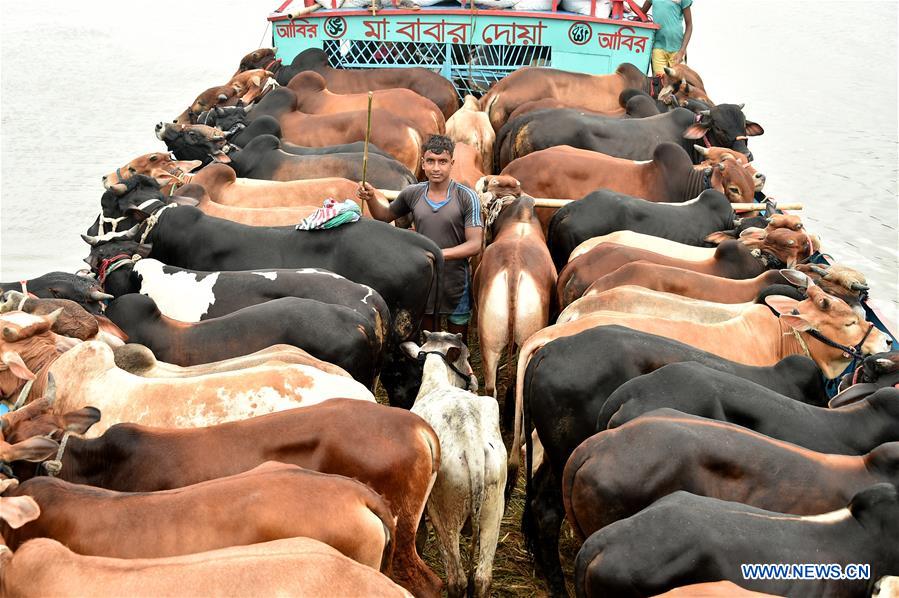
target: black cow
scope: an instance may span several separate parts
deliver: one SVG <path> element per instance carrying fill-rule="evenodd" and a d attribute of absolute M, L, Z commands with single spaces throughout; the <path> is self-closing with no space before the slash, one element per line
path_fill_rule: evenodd
<path fill-rule="evenodd" d="M 849 407 L 837 409 L 829 409 L 798 401 L 749 380 L 696 363 L 686 362 L 667 365 L 653 372 L 631 380 L 621 386 L 606 400 L 596 420 L 597 429 L 614 428 L 657 408 L 668 407 L 687 413 L 737 424 L 766 435 L 824 453 L 860 455 L 885 442 L 899 441 L 899 390 L 891 387 L 881 389 Z"/>
<path fill-rule="evenodd" d="M 320 155 L 299 155 L 289 154 L 281 150 L 281 141 L 273 135 L 262 135 L 253 139 L 241 150 L 232 150 L 229 155 L 231 160 L 230 164 L 239 177 L 278 181 L 298 180 L 331 177 L 340 177 L 359 182 L 363 177 L 363 153 L 340 153 Z M 366 181 L 377 188 L 392 189 L 402 189 L 417 181 L 407 168 L 395 160 L 378 154 L 369 155 Z"/>
<path fill-rule="evenodd" d="M 867 356 L 862 363 L 856 370 L 845 375 L 841 381 L 839 387 L 840 392 L 830 400 L 829 406 L 833 408 L 847 405 L 873 393 L 880 388 L 899 385 L 899 351 L 891 351 Z"/>
<path fill-rule="evenodd" d="M 30 293 L 40 298 L 50 298 L 67 299 L 78 303 L 91 313 L 97 315 L 102 312 L 102 301 L 112 299 L 112 295 L 106 294 L 103 290 L 102 286 L 95 278 L 69 273 L 56 271 L 31 279 L 5 283 L 0 282 L 0 293 L 10 290 L 20 291 Z"/>
<path fill-rule="evenodd" d="M 678 586 L 710 581 L 729 580 L 750 590 L 782 596 L 868 596 L 877 578 L 899 572 L 899 497 L 896 486 L 881 482 L 856 494 L 846 508 L 816 517 L 789 515 L 684 492 L 675 492 L 634 516 L 611 525 L 593 534 L 580 549 L 575 566 L 575 585 L 578 596 L 644 596 L 660 594 Z M 870 577 L 841 579 L 839 567 L 818 579 L 745 579 L 740 565 L 765 563 L 838 565 L 863 564 L 870 566 Z"/>
<path fill-rule="evenodd" d="M 679 107 L 669 112 L 645 118 L 621 119 L 585 113 L 576 109 L 548 109 L 535 111 L 519 116 L 505 124 L 498 133 L 495 145 L 498 167 L 502 169 L 513 160 L 533 152 L 554 146 L 565 145 L 590 150 L 617 157 L 638 160 L 652 160 L 654 148 L 661 142 L 679 143 L 691 156 L 695 164 L 702 160 L 693 147 L 695 139 L 704 139 L 712 146 L 731 148 L 745 154 L 751 160 L 752 156 L 746 143 L 746 136 L 763 134 L 762 128 L 756 124 L 746 120 L 739 105 L 723 104 L 697 115 L 688 109 Z"/>
<path fill-rule="evenodd" d="M 369 320 L 384 339 L 389 333 L 390 313 L 382 297 L 371 287 L 351 281 L 333 272 L 311 268 L 297 270 L 263 269 L 248 271 L 197 271 L 169 266 L 153 259 L 132 260 L 132 256 L 140 252 L 139 245 L 131 240 L 101 244 L 92 255 L 92 270 L 104 273 L 104 289 L 116 298 L 131 293 L 141 293 L 152 298 L 165 315 L 184 322 L 202 321 L 227 315 L 245 307 L 284 297 L 299 297 L 350 308 Z"/>
<path fill-rule="evenodd" d="M 826 396 L 820 370 L 809 358 L 791 355 L 770 367 L 755 367 L 736 363 L 673 340 L 619 326 L 600 326 L 575 335 L 554 340 L 535 352 L 527 367 L 523 390 L 524 430 L 536 429 L 545 451 L 544 461 L 532 478 L 530 434 L 525 434 L 528 460 L 526 467 L 526 499 L 522 522 L 523 531 L 537 563 L 548 578 L 552 593 L 564 596 L 564 582 L 558 555 L 558 536 L 564 513 L 561 495 L 561 474 L 570 455 L 578 445 L 596 432 L 595 423 L 605 401 L 616 389 L 629 380 L 670 363 L 692 361 L 751 380 L 797 400 Z"/>
<path fill-rule="evenodd" d="M 128 294 L 114 300 L 107 306 L 106 315 L 128 335 L 129 341 L 147 346 L 159 360 L 183 366 L 202 364 L 240 356 L 278 344 L 289 344 L 303 349 L 315 357 L 342 367 L 358 381 L 372 389 L 380 361 L 382 342 L 381 336 L 367 319 L 349 308 L 296 297 L 286 297 L 247 307 L 224 316 L 197 323 L 184 323 L 162 315 L 152 298 L 139 294 Z"/>
<path fill-rule="evenodd" d="M 133 238 L 146 235 L 145 254 L 171 266 L 203 271 L 302 268 L 318 268 L 332 271 L 353 281 L 373 287 L 384 299 L 391 314 L 390 335 L 387 340 L 388 348 L 395 349 L 399 341 L 411 338 L 429 305 L 429 294 L 438 283 L 443 269 L 443 254 L 434 242 L 419 234 L 367 219 L 328 230 L 301 232 L 291 227 L 253 227 L 205 215 L 193 206 L 165 207 L 158 201 L 154 206 L 131 210 L 142 215 L 152 214 L 150 230 L 146 224 L 119 235 Z M 420 382 L 420 368 L 392 350 L 386 356 L 381 379 L 392 400 L 404 406 L 411 406 Z"/>
<path fill-rule="evenodd" d="M 884 443 L 863 456 L 836 456 L 804 449 L 737 426 L 682 413 L 673 409 L 656 409 L 621 427 L 594 435 L 579 446 L 568 460 L 563 476 L 563 496 L 569 523 L 582 540 L 609 524 L 637 513 L 658 499 L 678 490 L 784 513 L 814 515 L 841 508 L 858 492 L 878 482 L 899 483 L 899 442 Z"/>
<path fill-rule="evenodd" d="M 720 192 L 710 189 L 703 191 L 696 199 L 679 204 L 656 203 L 607 190 L 600 190 L 560 208 L 555 214 L 549 224 L 547 240 L 554 262 L 559 270 L 567 263 L 569 255 L 581 243 L 592 237 L 604 235 L 621 230 L 628 230 L 664 238 L 690 245 L 702 246 L 707 235 L 713 232 L 729 229 L 734 226 L 734 212 L 728 199 Z"/>

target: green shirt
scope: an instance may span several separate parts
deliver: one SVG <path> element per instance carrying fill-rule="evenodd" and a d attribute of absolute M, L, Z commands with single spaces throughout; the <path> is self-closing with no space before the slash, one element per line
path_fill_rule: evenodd
<path fill-rule="evenodd" d="M 680 50 L 683 41 L 684 27 L 683 10 L 689 8 L 694 0 L 652 0 L 652 13 L 654 22 L 660 26 L 655 36 L 654 47 L 670 52 L 675 52 Z"/>

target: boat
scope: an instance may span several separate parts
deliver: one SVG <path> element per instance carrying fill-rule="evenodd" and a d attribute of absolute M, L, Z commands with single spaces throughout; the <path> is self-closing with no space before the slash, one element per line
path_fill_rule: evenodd
<path fill-rule="evenodd" d="M 476 6 L 444 1 L 417 9 L 403 8 L 409 0 L 377 10 L 337 7 L 346 0 L 319 0 L 330 7 L 312 10 L 319 5 L 310 0 L 305 7 L 300 0 L 287 0 L 268 17 L 272 30 L 272 44 L 283 64 L 289 64 L 302 51 L 312 48 L 323 49 L 334 68 L 424 67 L 437 72 L 454 83 L 461 98 L 470 93 L 479 97 L 497 80 L 522 66 L 543 66 L 591 74 L 611 74 L 621 63 L 629 63 L 648 73 L 653 42 L 658 26 L 650 21 L 634 0 L 541 0 L 549 10 L 519 10 L 515 4 L 511 9 L 483 9 Z M 570 9 L 580 10 L 587 14 L 562 9 L 560 2 Z"/>

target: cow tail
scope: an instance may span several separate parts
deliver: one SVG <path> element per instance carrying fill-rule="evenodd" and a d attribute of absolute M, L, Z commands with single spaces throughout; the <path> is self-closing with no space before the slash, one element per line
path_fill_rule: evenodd
<path fill-rule="evenodd" d="M 391 522 L 380 516 L 385 535 L 386 540 L 379 571 L 385 575 L 389 574 L 392 564 L 395 547 L 395 521 Z"/>
<path fill-rule="evenodd" d="M 525 542 L 525 548 L 532 556 L 536 551 L 536 524 L 531 503 L 534 494 L 532 474 L 533 462 L 533 450 L 531 433 L 525 435 L 525 496 L 521 522 L 521 529 Z M 531 424 L 528 406 L 530 396 L 524 397 L 522 408 L 523 428 L 529 431 Z M 524 388 L 531 388 L 527 381 L 519 382 L 524 387 L 518 392 L 523 392 Z M 543 359 L 538 356 L 538 360 Z"/>
<path fill-rule="evenodd" d="M 469 556 L 469 561 L 472 567 L 478 562 L 477 557 L 480 553 L 480 517 L 485 495 L 485 464 L 487 458 L 483 449 L 471 455 L 475 459 L 467 459 L 469 473 L 472 505 L 470 513 L 471 523 L 471 538 Z"/>

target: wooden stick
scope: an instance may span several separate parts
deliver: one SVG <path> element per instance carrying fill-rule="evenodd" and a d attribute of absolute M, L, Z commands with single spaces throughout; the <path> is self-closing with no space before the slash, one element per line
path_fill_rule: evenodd
<path fill-rule="evenodd" d="M 535 198 L 535 206 L 549 208 L 560 208 L 575 200 L 563 199 Z M 766 209 L 766 205 L 758 203 L 733 203 L 732 208 L 736 211 L 754 211 Z M 802 210 L 804 207 L 802 203 L 778 203 L 777 208 L 783 210 Z M 379 189 L 378 191 L 382 194 L 389 200 L 393 200 L 398 196 L 399 192 L 394 190 Z"/>
<path fill-rule="evenodd" d="M 367 117 L 367 124 L 364 143 L 363 161 L 362 180 L 362 186 L 364 187 L 366 182 L 367 168 L 369 149 L 369 143 L 371 127 L 372 102 L 373 98 L 373 92 L 369 90 L 368 94 Z"/>

